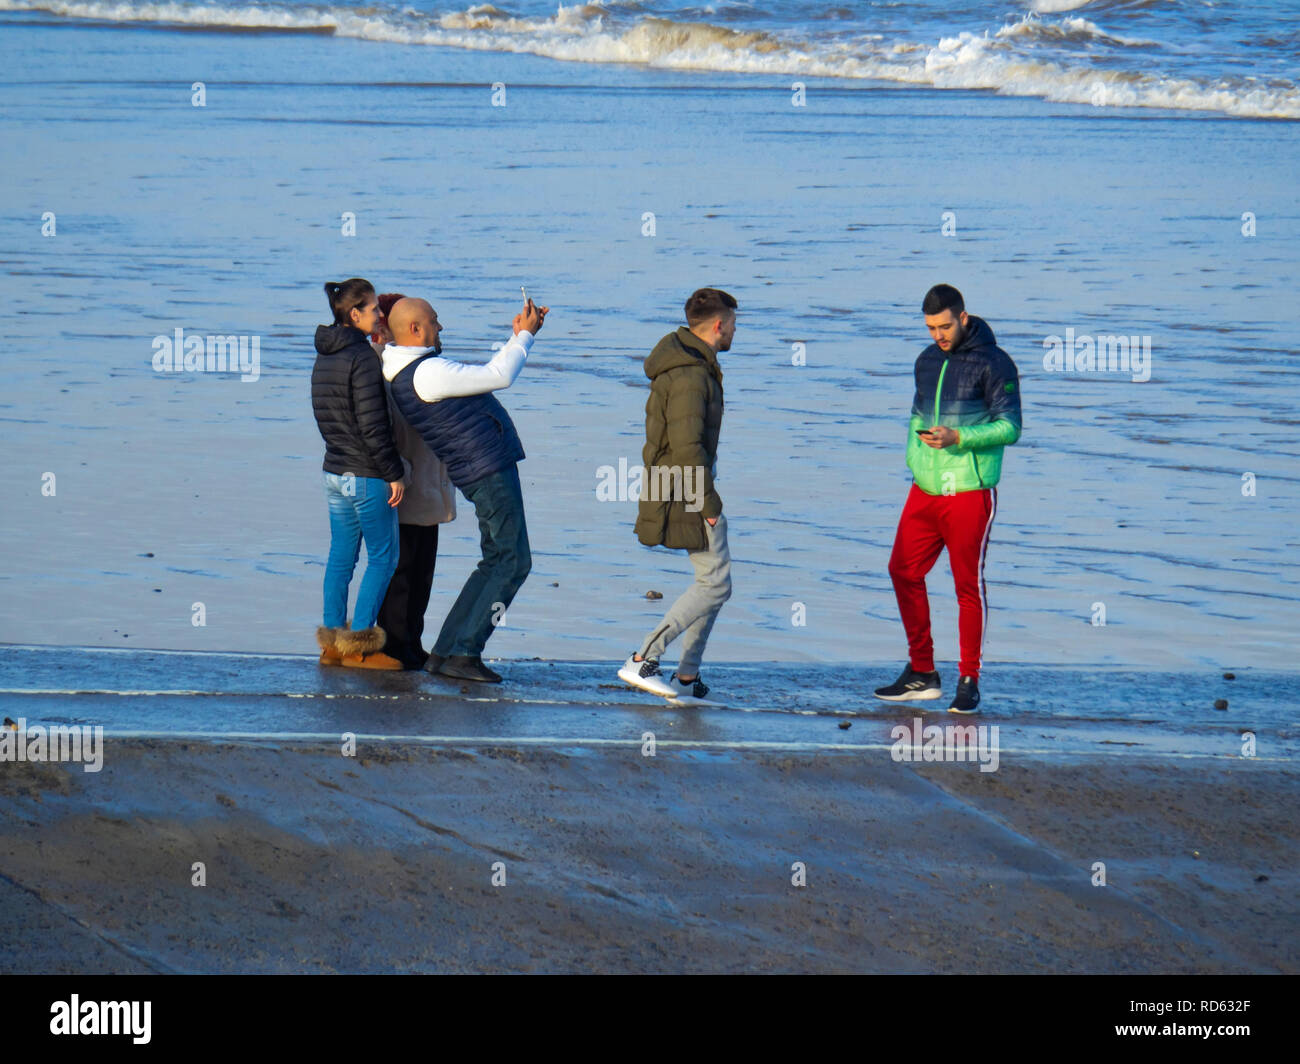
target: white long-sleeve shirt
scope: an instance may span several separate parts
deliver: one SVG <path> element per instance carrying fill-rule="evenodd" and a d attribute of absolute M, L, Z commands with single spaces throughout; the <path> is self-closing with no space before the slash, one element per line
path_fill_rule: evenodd
<path fill-rule="evenodd" d="M 438 356 L 425 359 L 414 373 L 413 386 L 418 397 L 429 403 L 452 397 L 476 395 L 509 387 L 517 377 L 526 362 L 534 337 L 528 330 L 520 330 L 485 364 L 469 364 Z M 383 376 L 390 382 L 414 360 L 433 351 L 432 347 L 409 347 L 389 343 L 383 351 Z"/>

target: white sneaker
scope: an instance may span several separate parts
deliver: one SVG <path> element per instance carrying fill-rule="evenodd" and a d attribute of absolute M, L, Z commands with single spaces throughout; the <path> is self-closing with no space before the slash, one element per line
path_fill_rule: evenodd
<path fill-rule="evenodd" d="M 618 672 L 618 677 L 626 683 L 633 686 L 662 697 L 672 698 L 677 696 L 677 691 L 664 681 L 658 662 L 648 659 L 637 662 L 633 654 Z"/>
<path fill-rule="evenodd" d="M 699 676 L 693 681 L 689 683 L 684 683 L 679 680 L 676 671 L 670 677 L 669 684 L 674 690 L 673 700 L 678 703 L 686 705 L 706 703 L 709 689 L 701 680 Z"/>

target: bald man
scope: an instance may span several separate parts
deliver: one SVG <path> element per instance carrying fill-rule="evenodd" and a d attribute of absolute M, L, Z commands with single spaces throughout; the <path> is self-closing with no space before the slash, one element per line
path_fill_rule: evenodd
<path fill-rule="evenodd" d="M 484 647 L 530 571 L 531 559 L 517 464 L 525 455 L 514 424 L 493 393 L 511 386 L 524 366 L 535 335 L 540 329 L 550 308 L 537 308 L 530 299 L 513 321 L 513 336 L 485 365 L 467 364 L 441 357 L 441 325 L 432 306 L 422 299 L 406 298 L 393 305 L 388 318 L 393 340 L 383 351 L 383 372 L 394 401 L 404 418 L 445 464 L 451 481 L 474 506 L 480 527 L 482 557 L 449 612 L 424 669 L 430 673 L 479 682 L 501 682 L 502 677 L 481 662 Z"/>

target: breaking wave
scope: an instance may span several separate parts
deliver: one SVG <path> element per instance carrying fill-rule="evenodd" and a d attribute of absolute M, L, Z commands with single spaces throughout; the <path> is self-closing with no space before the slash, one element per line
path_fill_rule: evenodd
<path fill-rule="evenodd" d="M 43 13 L 61 18 L 164 26 L 177 25 L 273 32 L 312 32 L 382 42 L 532 54 L 570 62 L 632 64 L 683 70 L 878 80 L 944 89 L 988 90 L 1064 103 L 1219 112 L 1233 116 L 1300 119 L 1300 88 L 1288 79 L 1259 80 L 1247 77 L 1210 78 L 1149 73 L 1150 62 L 1115 63 L 1125 50 L 1152 47 L 1153 43 L 1112 34 L 1080 15 L 1048 21 L 1033 13 L 990 33 L 947 36 L 932 45 L 862 33 L 807 39 L 788 31 L 748 30 L 637 15 L 638 4 L 572 4 L 545 18 L 518 17 L 488 3 L 441 15 L 370 7 L 158 2 L 146 3 L 106 0 L 0 0 L 0 11 Z M 1033 0 L 1032 9 L 1047 14 L 1085 7 L 1090 0 Z M 1085 47 L 1104 47 L 1107 64 L 1093 64 Z"/>

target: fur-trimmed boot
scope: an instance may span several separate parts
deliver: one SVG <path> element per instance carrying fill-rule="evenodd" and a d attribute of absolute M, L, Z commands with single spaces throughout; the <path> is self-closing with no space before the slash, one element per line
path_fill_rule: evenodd
<path fill-rule="evenodd" d="M 382 652 L 387 639 L 386 634 L 382 628 L 376 625 L 368 629 L 359 630 L 339 629 L 335 643 L 342 656 L 342 665 L 346 667 L 391 670 L 400 670 L 404 667 L 400 661 Z"/>
<path fill-rule="evenodd" d="M 323 666 L 342 666 L 342 656 L 337 646 L 337 635 L 340 629 L 324 626 L 317 626 L 317 638 L 321 651 L 319 664 Z"/>

